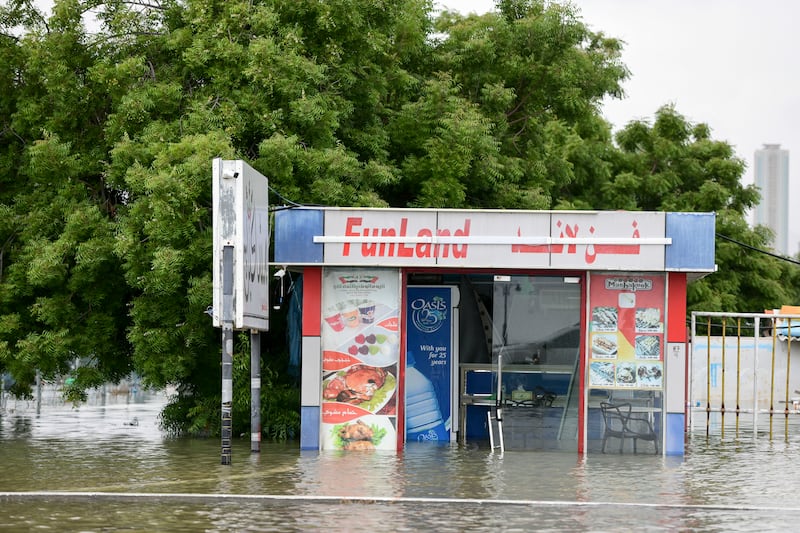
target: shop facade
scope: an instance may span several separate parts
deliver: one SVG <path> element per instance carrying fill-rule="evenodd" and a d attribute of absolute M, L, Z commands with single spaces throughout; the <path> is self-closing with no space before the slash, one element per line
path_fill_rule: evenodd
<path fill-rule="evenodd" d="M 466 442 L 487 440 L 491 424 L 488 414 L 503 409 L 507 449 L 540 449 L 587 453 L 609 449 L 627 451 L 637 441 L 614 437 L 604 416 L 607 405 L 622 406 L 646 422 L 651 438 L 639 441 L 639 449 L 668 454 L 682 454 L 686 419 L 686 285 L 691 279 L 714 272 L 714 213 L 318 208 L 278 210 L 274 224 L 274 264 L 302 273 L 301 442 L 302 449 L 402 449 L 408 442 Z"/>

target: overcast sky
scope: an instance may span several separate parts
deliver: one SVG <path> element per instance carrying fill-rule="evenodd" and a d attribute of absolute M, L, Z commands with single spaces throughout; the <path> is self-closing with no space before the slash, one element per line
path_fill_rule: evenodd
<path fill-rule="evenodd" d="M 742 182 L 751 184 L 754 151 L 766 143 L 777 143 L 790 152 L 790 189 L 792 199 L 800 194 L 796 161 L 800 160 L 800 74 L 798 54 L 800 38 L 796 23 L 800 20 L 800 0 L 573 0 L 590 28 L 625 41 L 623 60 L 631 72 L 631 77 L 624 85 L 625 99 L 606 101 L 603 112 L 616 130 L 631 120 L 641 118 L 652 120 L 655 111 L 664 104 L 673 103 L 678 111 L 693 123 L 702 122 L 709 124 L 714 139 L 729 142 L 748 166 Z M 439 4 L 465 13 L 472 12 L 483 13 L 494 9 L 494 0 L 437 0 Z M 796 253 L 800 238 L 800 212 L 790 219 L 790 253 Z"/>

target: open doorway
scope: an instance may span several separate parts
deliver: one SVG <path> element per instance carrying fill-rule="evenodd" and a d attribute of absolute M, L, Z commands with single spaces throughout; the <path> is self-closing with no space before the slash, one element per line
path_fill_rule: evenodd
<path fill-rule="evenodd" d="M 500 406 L 504 409 L 504 432 L 506 449 L 530 449 L 578 451 L 579 358 L 581 345 L 582 276 L 479 274 L 440 275 L 436 281 L 459 287 L 460 297 L 457 347 L 460 419 L 459 430 L 461 442 L 489 439 L 486 413 L 493 407 Z"/>

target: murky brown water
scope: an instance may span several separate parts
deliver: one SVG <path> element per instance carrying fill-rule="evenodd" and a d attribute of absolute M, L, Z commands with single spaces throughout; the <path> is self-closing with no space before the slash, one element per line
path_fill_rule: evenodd
<path fill-rule="evenodd" d="M 248 440 L 234 443 L 232 466 L 221 465 L 219 440 L 164 439 L 155 425 L 164 396 L 106 397 L 105 406 L 96 402 L 76 408 L 46 404 L 38 415 L 31 403 L 8 401 L 0 415 L 0 530 L 105 531 L 306 531 L 310 530 L 375 531 L 534 531 L 628 531 L 633 530 L 794 531 L 800 519 L 795 487 L 800 476 L 800 434 L 787 440 L 694 438 L 684 458 L 609 454 L 580 458 L 569 453 L 525 452 L 490 453 L 487 448 L 438 446 L 414 443 L 403 453 L 301 452 L 295 444 L 263 443 L 261 454 L 250 454 Z"/>

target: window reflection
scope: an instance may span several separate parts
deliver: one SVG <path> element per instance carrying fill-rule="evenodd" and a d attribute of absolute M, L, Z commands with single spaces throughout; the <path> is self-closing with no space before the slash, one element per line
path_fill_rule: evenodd
<path fill-rule="evenodd" d="M 461 294 L 460 307 L 459 359 L 461 364 L 462 392 L 461 430 L 465 439 L 486 439 L 486 413 L 490 405 L 503 406 L 505 449 L 538 449 L 577 451 L 579 378 L 577 374 L 581 340 L 581 279 L 558 276 L 499 275 L 465 275 L 458 279 Z M 502 387 L 498 383 L 498 360 L 502 361 Z"/>
<path fill-rule="evenodd" d="M 580 343 L 580 285 L 565 282 L 562 276 L 498 276 L 499 280 L 494 282 L 493 293 L 492 363 L 496 363 L 498 355 L 502 353 L 502 364 L 563 365 L 574 366 L 577 361 Z"/>

